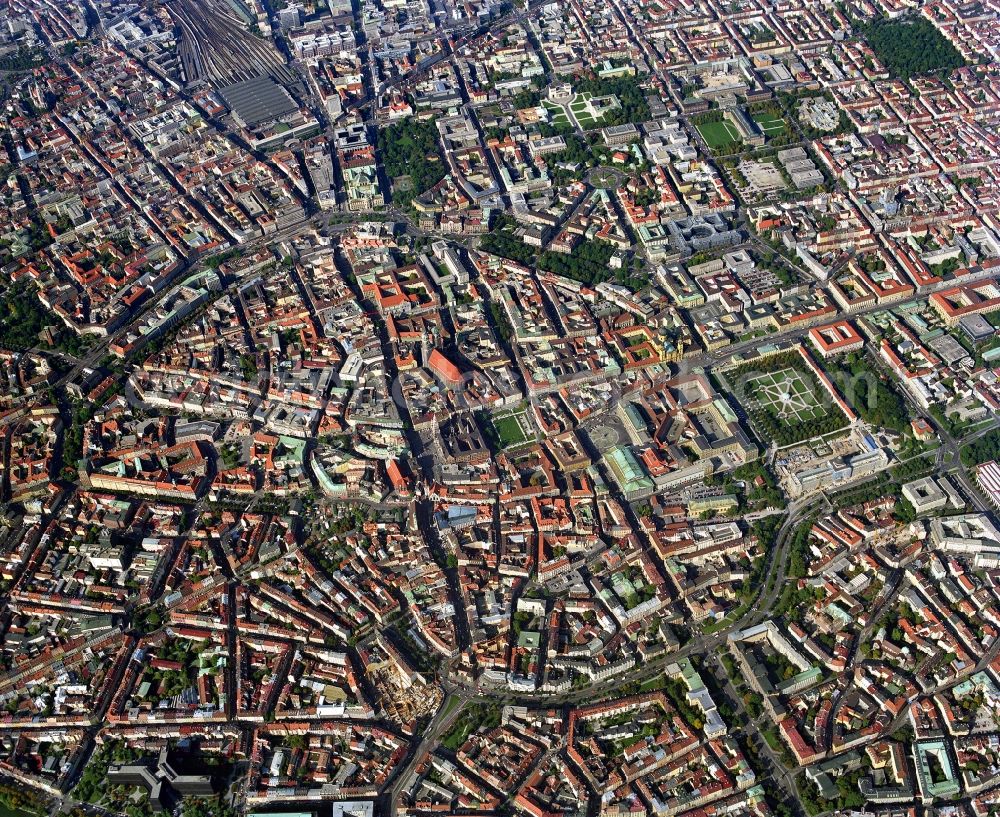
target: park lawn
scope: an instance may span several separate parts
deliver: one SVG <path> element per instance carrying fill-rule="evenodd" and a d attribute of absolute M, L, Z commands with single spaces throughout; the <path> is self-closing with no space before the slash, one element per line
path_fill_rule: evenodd
<path fill-rule="evenodd" d="M 664 685 L 664 675 L 657 675 L 652 678 L 642 683 L 639 687 L 639 693 L 642 694 L 661 690 Z"/>
<path fill-rule="evenodd" d="M 834 396 L 820 381 L 821 370 L 809 367 L 795 350 L 786 350 L 744 362 L 724 375 L 727 387 L 735 390 L 737 402 L 745 408 L 760 439 L 776 442 L 780 448 L 843 431 L 849 424 L 848 416 Z"/>
<path fill-rule="evenodd" d="M 713 150 L 730 146 L 738 146 L 743 143 L 734 127 L 726 121 L 702 123 L 696 126 L 708 146 Z"/>
<path fill-rule="evenodd" d="M 593 95 L 588 92 L 575 95 L 569 106 L 580 127 L 584 129 L 590 129 L 595 127 L 599 124 L 599 120 L 594 117 L 586 108 L 586 104 Z"/>
<path fill-rule="evenodd" d="M 450 732 L 442 738 L 441 743 L 445 748 L 456 753 L 472 732 L 481 727 L 487 730 L 495 728 L 500 722 L 500 710 L 493 704 L 472 704 L 464 711 L 460 713 Z"/>
<path fill-rule="evenodd" d="M 527 438 L 524 433 L 516 415 L 508 415 L 508 416 L 496 419 L 493 422 L 500 443 L 503 448 L 519 445 L 526 442 Z"/>
<path fill-rule="evenodd" d="M 542 102 L 542 104 L 552 117 L 553 123 L 558 124 L 569 124 L 569 119 L 564 107 L 555 103 L 546 100 Z"/>
<path fill-rule="evenodd" d="M 814 396 L 813 389 L 803 376 L 793 369 L 789 368 L 776 372 L 766 372 L 748 380 L 748 386 L 754 385 L 760 390 L 754 397 L 754 401 L 777 420 L 787 420 L 797 422 L 817 419 L 826 415 L 826 410 Z M 787 391 L 790 398 L 787 404 L 782 401 L 780 395 Z"/>
<path fill-rule="evenodd" d="M 467 721 L 460 721 L 447 735 L 442 738 L 441 742 L 443 746 L 453 752 L 456 752 L 465 742 L 474 729 L 474 723 Z"/>
<path fill-rule="evenodd" d="M 462 704 L 461 699 L 457 696 L 453 696 L 449 698 L 442 711 L 441 716 L 446 717 Z"/>
<path fill-rule="evenodd" d="M 542 105 L 550 114 L 552 120 L 552 124 L 557 125 L 567 125 L 571 124 L 568 115 L 563 107 L 549 101 L 543 101 Z"/>
<path fill-rule="evenodd" d="M 787 124 L 783 118 L 772 113 L 762 112 L 753 115 L 753 119 L 758 125 L 766 136 L 772 136 L 785 131 L 787 128 Z"/>
<path fill-rule="evenodd" d="M 703 626 L 703 631 L 705 635 L 709 635 L 731 625 L 742 617 L 748 606 L 747 604 L 741 604 L 724 617 L 713 621 Z"/>

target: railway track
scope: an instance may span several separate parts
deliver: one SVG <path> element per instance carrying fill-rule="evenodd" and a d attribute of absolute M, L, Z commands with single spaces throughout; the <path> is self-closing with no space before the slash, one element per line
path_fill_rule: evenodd
<path fill-rule="evenodd" d="M 167 5 L 167 9 L 180 28 L 179 53 L 185 73 L 185 79 L 190 83 L 204 80 L 219 85 L 231 84 L 264 75 L 270 75 L 281 83 L 294 83 L 298 78 L 294 71 L 287 66 L 282 56 L 270 43 L 247 32 L 242 23 L 221 0 L 172 0 Z"/>

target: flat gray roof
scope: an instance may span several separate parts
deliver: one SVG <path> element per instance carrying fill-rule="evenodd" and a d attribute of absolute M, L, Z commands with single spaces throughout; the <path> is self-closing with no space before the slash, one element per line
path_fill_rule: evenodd
<path fill-rule="evenodd" d="M 246 125 L 251 128 L 266 122 L 273 121 L 296 111 L 298 107 L 286 90 L 269 76 L 264 76 L 242 81 L 218 90 L 224 102 Z"/>

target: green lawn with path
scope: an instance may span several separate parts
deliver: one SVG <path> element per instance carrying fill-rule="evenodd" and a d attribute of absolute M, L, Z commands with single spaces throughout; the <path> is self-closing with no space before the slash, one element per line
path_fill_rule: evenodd
<path fill-rule="evenodd" d="M 549 112 L 552 124 L 556 126 L 567 125 L 571 124 L 568 115 L 563 107 L 547 100 L 542 102 L 542 106 Z"/>
<path fill-rule="evenodd" d="M 493 424 L 501 446 L 505 448 L 518 445 L 525 442 L 527 438 L 518 419 L 517 415 L 509 415 L 505 417 L 494 419 Z"/>
<path fill-rule="evenodd" d="M 783 118 L 772 113 L 764 112 L 753 114 L 752 118 L 758 125 L 763 133 L 768 137 L 776 135 L 783 132 L 787 129 L 787 124 Z"/>

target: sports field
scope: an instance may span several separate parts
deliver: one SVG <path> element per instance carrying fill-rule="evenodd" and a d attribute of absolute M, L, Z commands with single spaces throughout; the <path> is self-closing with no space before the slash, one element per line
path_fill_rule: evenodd
<path fill-rule="evenodd" d="M 696 127 L 708 146 L 712 149 L 716 149 L 736 144 L 740 144 L 741 140 L 735 127 L 727 121 L 701 123 Z"/>

